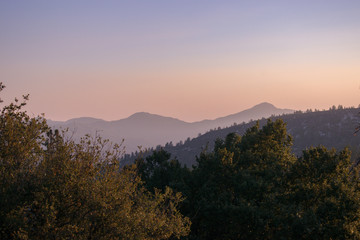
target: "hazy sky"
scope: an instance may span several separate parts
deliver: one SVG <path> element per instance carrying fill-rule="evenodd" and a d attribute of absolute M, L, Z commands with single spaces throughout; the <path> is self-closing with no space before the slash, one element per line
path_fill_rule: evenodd
<path fill-rule="evenodd" d="M 1 0 L 0 5 L 0 80 L 8 87 L 0 95 L 4 100 L 30 93 L 29 112 L 33 114 L 45 113 L 46 117 L 55 120 L 65 120 L 75 117 L 87 116 L 112 120 L 124 118 L 136 112 L 143 111 L 179 118 L 188 121 L 210 119 L 238 112 L 264 101 L 272 102 L 276 107 L 298 109 L 316 108 L 321 109 L 334 105 L 357 106 L 360 102 L 360 1 L 332 0 L 290 1 L 228 1 L 164 0 L 160 1 L 80 0 L 36 1 Z"/>

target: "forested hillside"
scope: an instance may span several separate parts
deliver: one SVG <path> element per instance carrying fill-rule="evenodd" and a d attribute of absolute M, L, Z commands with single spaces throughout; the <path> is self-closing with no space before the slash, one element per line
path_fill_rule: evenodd
<path fill-rule="evenodd" d="M 302 154 L 302 150 L 306 149 L 312 146 L 317 146 L 322 145 L 328 148 L 332 148 L 341 149 L 347 146 L 351 148 L 355 155 L 359 153 L 360 141 L 359 136 L 354 135 L 355 130 L 360 120 L 360 108 L 346 108 L 340 107 L 333 107 L 325 111 L 315 111 L 299 112 L 270 118 L 274 120 L 281 118 L 286 124 L 288 133 L 293 137 L 293 144 L 292 151 L 298 156 Z M 210 151 L 213 149 L 216 138 L 223 138 L 230 133 L 237 133 L 242 136 L 247 129 L 255 125 L 257 121 L 250 122 L 236 125 L 222 129 L 214 129 L 196 138 L 191 139 L 175 144 L 169 143 L 164 146 L 159 146 L 158 149 L 161 148 L 172 154 L 172 157 L 176 157 L 181 163 L 191 166 L 195 163 L 195 156 L 199 156 L 202 150 L 206 149 Z M 132 161 L 135 159 L 134 155 L 125 157 L 125 161 Z M 259 120 L 259 125 L 262 126 L 268 121 L 264 118 Z"/>

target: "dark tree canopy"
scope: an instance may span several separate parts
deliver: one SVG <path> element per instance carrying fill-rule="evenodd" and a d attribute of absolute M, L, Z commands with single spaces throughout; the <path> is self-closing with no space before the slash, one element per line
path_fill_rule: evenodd
<path fill-rule="evenodd" d="M 177 190 L 183 193 L 186 200 L 182 202 L 180 210 L 192 220 L 191 232 L 189 239 L 360 239 L 360 183 L 357 169 L 350 161 L 350 152 L 346 149 L 338 153 L 334 150 L 328 150 L 321 146 L 303 151 L 302 157 L 297 158 L 291 151 L 292 139 L 286 130 L 286 125 L 282 120 L 270 121 L 260 129 L 258 124 L 248 129 L 244 135 L 240 136 L 234 133 L 228 135 L 224 140 L 218 139 L 215 144 L 214 150 L 210 152 L 203 152 L 197 159 L 197 163 L 190 172 L 179 171 L 179 165 L 176 172 L 184 173 L 183 177 L 177 174 L 172 174 L 170 155 L 164 151 L 156 152 L 145 160 L 138 160 L 138 165 L 142 178 L 150 187 L 162 189 L 166 186 L 178 186 Z M 182 184 L 176 185 L 177 180 Z"/>

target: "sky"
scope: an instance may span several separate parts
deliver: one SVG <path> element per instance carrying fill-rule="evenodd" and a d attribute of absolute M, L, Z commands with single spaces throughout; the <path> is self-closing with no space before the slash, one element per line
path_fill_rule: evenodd
<path fill-rule="evenodd" d="M 178 118 L 189 122 L 215 118 L 239 112 L 262 102 L 269 102 L 278 107 L 300 110 L 313 109 L 327 109 L 333 105 L 358 106 L 360 102 L 360 1 L 334 0 L 270 1 L 154 0 L 150 1 L 124 0 L 56 0 L 52 1 L 44 0 L 0 0 L 0 80 L 7 87 L 0 95 L 7 103 L 14 98 L 28 93 L 31 97 L 26 110 L 34 116 L 45 112 L 45 117 L 54 120 L 65 120 L 77 117 L 93 117 L 108 120 L 115 120 L 125 118 L 136 112 L 148 112 Z"/>

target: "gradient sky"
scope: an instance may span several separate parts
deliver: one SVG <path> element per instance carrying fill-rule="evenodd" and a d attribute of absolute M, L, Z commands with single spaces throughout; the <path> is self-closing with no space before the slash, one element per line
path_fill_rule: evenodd
<path fill-rule="evenodd" d="M 29 113 L 36 115 L 40 113 L 53 120 L 63 120 L 84 116 L 113 120 L 127 117 L 135 112 L 144 111 L 191 121 L 214 118 L 238 112 L 264 101 L 272 103 L 277 107 L 305 110 L 309 108 L 326 109 L 333 105 L 358 106 L 360 102 L 360 1 L 333 0 L 289 1 L 204 1 L 184 0 L 120 1 L 64 0 L 54 1 L 2 0 L 0 4 L 0 80 L 7 86 L 0 96 L 7 101 L 26 93 L 30 93 Z"/>

